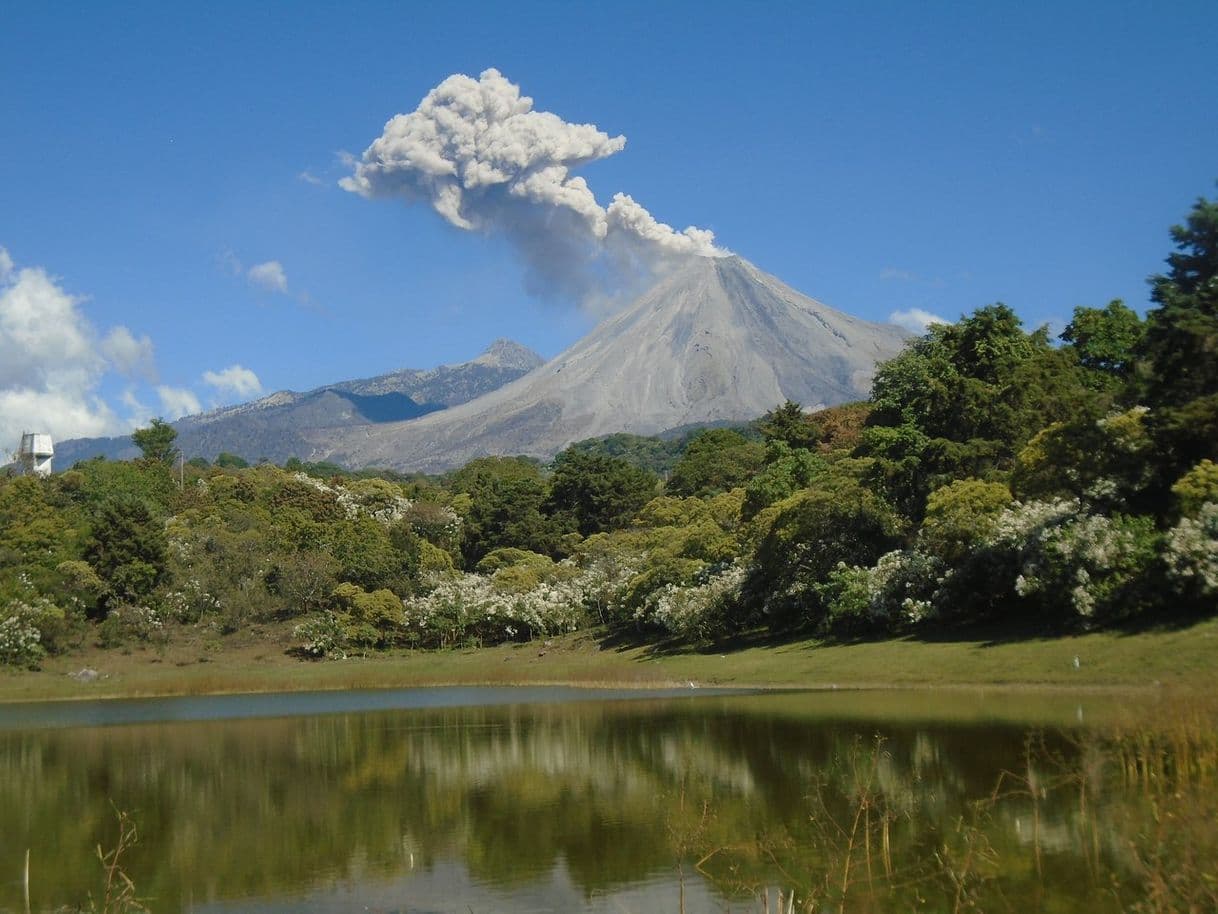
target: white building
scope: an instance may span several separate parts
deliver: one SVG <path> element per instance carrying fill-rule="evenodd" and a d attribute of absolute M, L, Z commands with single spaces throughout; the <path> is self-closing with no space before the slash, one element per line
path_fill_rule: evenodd
<path fill-rule="evenodd" d="M 54 453 L 51 435 L 43 433 L 23 433 L 18 454 L 18 462 L 22 473 L 43 476 L 49 476 L 52 471 L 52 460 Z"/>

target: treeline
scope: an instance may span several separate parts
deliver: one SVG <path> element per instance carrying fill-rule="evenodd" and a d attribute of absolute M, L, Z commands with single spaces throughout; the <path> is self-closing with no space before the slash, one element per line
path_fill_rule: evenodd
<path fill-rule="evenodd" d="M 46 480 L 28 477 L 0 480 L 0 659 L 19 665 L 93 637 L 106 644 L 169 638 L 176 626 L 208 626 L 223 634 L 260 622 L 294 618 L 294 645 L 308 655 L 335 655 L 395 645 L 436 646 L 530 638 L 598 623 L 647 635 L 705 641 L 757 630 L 851 638 L 999 623 L 1042 632 L 1183 618 L 1216 609 L 1218 586 L 1218 204 L 1200 199 L 1183 226 L 1174 227 L 1167 272 L 1151 278 L 1151 306 L 1144 318 L 1117 300 L 1102 308 L 1079 308 L 1056 343 L 1044 328 L 1027 331 L 1011 309 L 996 304 L 932 330 L 878 370 L 870 400 L 809 414 L 788 402 L 747 427 L 705 430 L 669 440 L 619 434 L 571 446 L 547 466 L 526 458 L 481 458 L 444 477 L 344 471 L 330 464 L 249 465 L 232 455 L 175 467 L 173 429 L 160 421 L 134 435 L 145 456 L 135 462 L 88 461 Z"/>

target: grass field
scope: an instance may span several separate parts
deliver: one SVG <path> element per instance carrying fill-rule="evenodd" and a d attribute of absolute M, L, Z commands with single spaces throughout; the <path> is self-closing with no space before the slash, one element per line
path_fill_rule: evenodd
<path fill-rule="evenodd" d="M 895 640 L 842 644 L 803 640 L 700 651 L 608 642 L 600 632 L 584 632 L 532 643 L 447 651 L 399 651 L 341 660 L 308 661 L 289 654 L 290 626 L 264 628 L 226 638 L 179 632 L 167 644 L 105 650 L 92 647 L 46 661 L 41 671 L 11 671 L 0 675 L 0 701 L 391 687 L 449 684 L 689 685 L 760 685 L 821 688 L 990 686 L 1064 689 L 1153 688 L 1160 685 L 1202 689 L 1218 686 L 1218 618 L 1185 627 L 1132 634 L 1106 632 L 1048 639 L 923 641 Z M 93 682 L 80 682 L 67 674 L 87 668 L 100 674 Z"/>

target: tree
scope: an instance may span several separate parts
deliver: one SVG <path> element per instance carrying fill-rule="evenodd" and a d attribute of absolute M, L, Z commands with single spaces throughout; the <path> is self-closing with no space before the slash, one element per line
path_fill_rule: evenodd
<path fill-rule="evenodd" d="M 1005 485 L 974 479 L 962 479 L 933 491 L 928 498 L 925 520 L 921 529 L 921 541 L 930 552 L 948 562 L 957 562 L 976 544 L 982 541 L 993 529 L 998 517 L 1012 502 L 1011 492 Z"/>
<path fill-rule="evenodd" d="M 570 517 L 581 535 L 586 536 L 627 525 L 642 506 L 654 496 L 658 482 L 654 475 L 621 459 L 568 448 L 555 459 L 547 507 L 550 514 Z"/>
<path fill-rule="evenodd" d="M 826 469 L 827 464 L 823 458 L 804 448 L 792 449 L 785 440 L 778 438 L 770 441 L 767 447 L 766 466 L 746 484 L 742 515 L 747 520 L 764 508 L 788 497 L 795 492 L 812 484 L 815 477 Z"/>
<path fill-rule="evenodd" d="M 1174 226 L 1170 231 L 1177 250 L 1167 257 L 1169 272 L 1150 277 L 1151 297 L 1158 307 L 1147 313 L 1148 325 L 1141 351 L 1148 368 L 1148 405 L 1152 407 L 1151 430 L 1160 450 L 1165 480 L 1172 479 L 1201 460 L 1218 458 L 1218 202 L 1200 198 L 1183 226 Z"/>
<path fill-rule="evenodd" d="M 667 491 L 672 494 L 691 496 L 714 495 L 745 484 L 764 463 L 765 447 L 758 442 L 750 441 L 737 431 L 726 429 L 714 429 L 701 432 L 691 440 L 668 480 Z"/>
<path fill-rule="evenodd" d="M 171 464 L 176 457 L 179 451 L 174 445 L 177 435 L 177 430 L 160 418 L 154 418 L 148 428 L 138 429 L 132 433 L 132 441 L 141 449 L 144 461 Z"/>
<path fill-rule="evenodd" d="M 1071 420 L 1085 412 L 1097 395 L 1087 387 L 1075 356 L 1052 347 L 1044 328 L 1027 334 L 1013 311 L 1003 304 L 983 307 L 954 325 L 936 325 L 901 354 L 879 367 L 873 387 L 873 409 L 862 437 L 858 455 L 876 459 L 873 478 L 908 515 L 918 518 L 928 491 L 962 476 L 983 478 L 1009 469 L 1017 453 L 1034 434 L 1050 422 Z"/>
<path fill-rule="evenodd" d="M 838 478 L 828 487 L 803 490 L 768 510 L 774 513 L 773 522 L 759 544 L 743 590 L 756 615 L 763 616 L 772 629 L 809 627 L 815 629 L 823 624 L 827 607 L 816 586 L 825 582 L 840 563 L 869 566 L 898 543 L 903 524 L 890 507 L 874 494 L 851 480 Z"/>
<path fill-rule="evenodd" d="M 1083 367 L 1095 373 L 1110 384 L 1112 380 L 1125 381 L 1131 376 L 1146 329 L 1145 322 L 1131 309 L 1118 299 L 1112 301 L 1103 309 L 1075 307 L 1072 320 L 1061 334 L 1061 339 L 1070 344 Z"/>
<path fill-rule="evenodd" d="M 106 609 L 118 602 L 134 602 L 147 597 L 166 576 L 167 545 L 164 528 L 146 500 L 130 496 L 117 496 L 104 500 L 98 507 L 93 518 L 92 533 L 84 551 L 87 560 L 109 587 Z"/>
<path fill-rule="evenodd" d="M 783 442 L 793 449 L 814 449 L 820 440 L 819 429 L 799 403 L 788 399 L 784 404 L 769 411 L 758 421 L 757 427 L 768 443 L 775 441 Z"/>
<path fill-rule="evenodd" d="M 487 457 L 474 460 L 450 476 L 447 482 L 453 491 L 468 494 L 470 505 L 464 519 L 461 549 L 467 566 L 472 568 L 488 552 L 502 546 L 513 546 L 541 553 L 553 553 L 557 548 L 563 532 L 551 517 L 542 512 L 549 494 L 538 463 L 528 458 Z"/>

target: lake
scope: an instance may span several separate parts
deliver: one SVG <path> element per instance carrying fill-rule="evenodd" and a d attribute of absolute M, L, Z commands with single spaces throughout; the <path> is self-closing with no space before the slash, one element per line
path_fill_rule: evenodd
<path fill-rule="evenodd" d="M 24 911 L 22 876 L 27 849 L 32 911 L 102 907 L 104 870 L 97 856 L 119 846 L 121 812 L 139 840 L 123 846 L 118 862 L 150 911 L 609 912 L 981 910 L 1080 912 L 1128 910 L 1145 901 L 1203 891 L 1214 857 L 1213 741 L 1203 730 L 1124 727 L 1125 699 L 972 692 L 741 692 L 439 688 L 433 689 L 0 706 L 0 910 Z"/>

